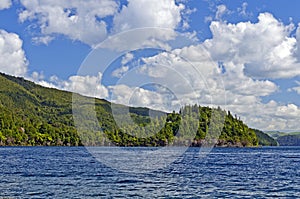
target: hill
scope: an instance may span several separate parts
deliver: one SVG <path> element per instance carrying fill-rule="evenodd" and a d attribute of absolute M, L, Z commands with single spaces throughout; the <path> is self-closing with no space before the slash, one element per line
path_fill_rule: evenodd
<path fill-rule="evenodd" d="M 280 133 L 276 140 L 278 141 L 276 142 L 278 142 L 280 146 L 300 146 L 300 132 L 292 132 L 290 133 Z"/>
<path fill-rule="evenodd" d="M 266 133 L 275 139 L 278 142 L 279 146 L 300 146 L 300 132 L 292 132 L 288 133 L 276 131 L 274 132 L 268 132 Z"/>
<path fill-rule="evenodd" d="M 259 130 L 255 129 L 254 130 L 259 141 L 259 145 L 264 146 L 278 146 L 278 144 L 276 140 L 267 134 Z"/>
<path fill-rule="evenodd" d="M 289 135 L 284 135 L 277 138 L 277 140 L 280 146 L 300 146 L 300 135 L 298 134 L 294 135 L 296 134 L 287 134 Z"/>
<path fill-rule="evenodd" d="M 255 146 L 262 143 L 258 140 L 263 136 L 256 134 L 255 130 L 251 129 L 240 120 L 220 108 L 216 109 L 195 105 L 182 107 L 179 113 L 166 113 L 145 108 L 127 107 L 126 106 L 113 104 L 119 114 L 112 114 L 112 104 L 105 100 L 95 99 L 95 107 L 96 115 L 100 129 L 95 128 L 93 131 L 77 132 L 73 118 L 72 111 L 77 111 L 77 109 L 72 109 L 72 93 L 55 89 L 42 87 L 24 79 L 2 74 L 0 76 L 0 145 L 61 146 L 67 146 L 90 145 L 95 146 L 113 144 L 119 146 L 154 146 L 177 145 L 185 145 L 200 146 L 207 141 L 207 135 L 211 135 L 219 130 L 220 134 L 216 146 Z M 94 121 L 89 121 L 89 113 L 87 111 L 85 121 L 81 122 L 87 124 Z M 128 118 L 133 120 L 135 125 L 129 125 Z M 221 125 L 216 120 L 224 118 L 224 120 Z M 156 118 L 151 122 L 149 113 Z M 77 108 L 79 109 L 83 108 L 87 105 L 83 104 Z M 117 126 L 116 120 L 122 121 L 121 128 L 119 122 Z M 78 95 L 84 99 L 93 99 L 85 97 Z M 129 109 L 129 114 L 125 111 Z"/>

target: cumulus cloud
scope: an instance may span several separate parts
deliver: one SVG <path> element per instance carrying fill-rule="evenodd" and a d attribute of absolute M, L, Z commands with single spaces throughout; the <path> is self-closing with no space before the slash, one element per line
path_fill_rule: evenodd
<path fill-rule="evenodd" d="M 184 20 L 182 15 L 187 16 L 182 12 L 186 7 L 182 4 L 176 4 L 174 0 L 128 0 L 128 5 L 123 5 L 119 13 L 116 14 L 113 19 L 113 25 L 112 32 L 114 35 L 108 38 L 102 46 L 109 48 L 117 49 L 121 51 L 124 50 L 133 50 L 146 47 L 151 47 L 168 49 L 171 47 L 165 42 L 175 39 L 178 35 L 175 30 L 183 23 L 183 20 L 187 21 L 186 16 Z"/>
<path fill-rule="evenodd" d="M 10 8 L 12 4 L 12 0 L 1 0 L 0 3 L 0 10 L 6 9 Z"/>
<path fill-rule="evenodd" d="M 150 91 L 150 90 L 138 87 L 129 87 L 128 85 L 120 84 L 121 85 L 110 86 L 109 88 L 112 93 L 113 93 L 112 96 L 111 101 L 115 103 L 119 103 L 131 106 L 138 107 L 148 107 L 156 110 L 169 111 L 169 112 L 176 109 L 180 107 L 180 102 L 176 101 L 176 99 L 174 95 L 170 92 L 165 92 L 167 91 L 162 88 L 158 87 L 157 86 L 155 91 Z M 175 109 L 173 108 L 176 107 Z"/>
<path fill-rule="evenodd" d="M 244 105 L 236 106 L 238 105 L 230 105 L 226 107 L 236 113 L 240 115 L 242 120 L 246 122 L 249 126 L 261 129 L 262 130 L 279 130 L 292 131 L 299 130 L 298 122 L 300 118 L 300 108 L 294 104 L 291 103 L 286 105 L 282 105 L 272 100 L 267 103 L 258 102 L 247 105 L 246 109 Z"/>
<path fill-rule="evenodd" d="M 167 28 L 171 29 L 175 29 L 181 21 L 181 12 L 184 8 L 183 4 L 176 5 L 174 0 L 128 0 L 128 6 L 123 5 L 121 12 L 117 14 L 114 18 L 115 31 L 118 32 L 136 28 L 151 27 Z"/>
<path fill-rule="evenodd" d="M 4 30 L 0 30 L 0 71 L 11 75 L 20 76 L 25 76 L 27 69 L 28 62 L 27 61 L 24 50 L 22 48 L 23 42 L 17 34 L 13 33 L 9 33 Z"/>
<path fill-rule="evenodd" d="M 145 27 L 143 28 L 133 29 L 116 34 L 108 37 L 105 41 L 100 44 L 97 48 L 102 48 L 114 50 L 121 52 L 132 51 L 139 49 L 150 48 L 171 49 L 171 48 L 168 42 L 174 40 L 179 34 L 172 29 L 161 28 L 157 27 Z"/>
<path fill-rule="evenodd" d="M 101 85 L 102 74 L 100 73 L 99 72 L 98 76 L 71 76 L 69 79 L 69 81 L 63 83 L 63 88 L 70 91 L 79 93 L 87 96 L 91 96 L 100 98 L 104 98 L 108 97 L 108 91 L 105 86 Z"/>
<path fill-rule="evenodd" d="M 295 56 L 295 52 L 297 48 L 297 42 L 296 38 L 289 36 L 294 25 L 285 25 L 268 13 L 263 13 L 259 15 L 257 23 L 246 22 L 242 22 L 235 24 L 226 23 L 217 21 L 213 21 L 210 26 L 214 38 L 205 41 L 205 45 L 209 50 L 213 59 L 228 62 L 241 63 L 244 67 L 242 68 L 248 76 L 259 78 L 269 78 L 273 79 L 278 78 L 290 78 L 300 75 L 300 64 L 298 60 Z"/>
<path fill-rule="evenodd" d="M 142 59 L 144 64 L 139 67 L 137 75 L 144 75 L 154 83 L 162 85 L 164 88 L 168 88 L 176 97 L 173 103 L 182 105 L 189 104 L 194 104 L 211 105 L 212 98 L 211 96 L 212 92 L 220 93 L 224 93 L 224 88 L 215 84 L 223 83 L 214 80 L 219 76 L 213 69 L 214 63 L 209 60 L 206 53 L 206 59 L 200 56 L 198 60 L 190 61 L 192 60 L 187 61 L 187 57 L 177 54 L 180 50 L 178 49 L 171 52 L 164 52 L 154 56 L 145 58 Z M 218 97 L 217 101 L 213 101 L 214 104 L 224 104 L 224 96 L 222 97 Z M 199 51 L 196 52 L 200 54 Z"/>
<path fill-rule="evenodd" d="M 250 104 L 258 102 L 260 97 L 272 94 L 279 89 L 276 84 L 268 80 L 255 80 L 244 75 L 242 71 L 237 71 L 229 70 L 224 73 L 218 67 L 217 62 L 210 59 L 208 52 L 205 53 L 204 47 L 198 46 L 192 46 L 174 50 L 172 53 L 164 53 L 148 58 L 144 58 L 143 60 L 145 64 L 139 70 L 153 79 L 157 79 L 162 82 L 174 91 L 178 97 L 186 100 L 185 103 L 190 104 L 198 103 L 205 105 L 223 106 L 227 103 L 232 104 Z M 228 68 L 231 63 L 229 63 L 224 66 Z M 197 94 L 195 95 L 190 95 L 191 91 Z M 190 87 L 193 89 L 186 89 Z"/>
<path fill-rule="evenodd" d="M 217 88 L 212 85 L 216 84 L 222 87 L 224 82 L 224 89 L 229 90 L 237 94 L 259 96 L 266 96 L 271 94 L 278 90 L 278 88 L 276 84 L 269 80 L 255 80 L 250 77 L 245 75 L 243 71 L 243 64 L 238 65 L 232 62 L 225 62 L 223 65 L 226 70 L 225 72 L 220 69 L 218 65 L 217 60 L 213 60 L 210 56 L 210 52 L 205 49 L 202 44 L 195 46 L 194 45 L 180 49 L 176 49 L 170 53 L 161 53 L 158 55 L 148 58 L 144 58 L 143 61 L 147 64 L 141 68 L 145 71 L 147 71 L 148 75 L 152 77 L 161 77 L 168 78 L 170 72 L 169 68 L 166 72 L 166 66 L 170 67 L 187 79 L 191 78 L 192 87 L 204 89 L 203 82 L 196 80 L 200 78 L 194 74 L 195 68 L 205 82 L 211 84 L 208 86 L 216 90 Z M 216 79 L 217 76 L 220 80 Z"/>
<path fill-rule="evenodd" d="M 73 40 L 77 40 L 92 46 L 94 46 L 107 37 L 107 25 L 103 18 L 114 15 L 117 11 L 118 5 L 114 0 L 91 0 L 87 1 L 83 0 L 70 1 L 64 0 L 60 1 L 26 0 L 20 0 L 21 4 L 24 6 L 24 10 L 19 13 L 19 20 L 23 22 L 28 20 L 34 22 L 36 21 L 42 35 L 42 38 L 47 38 L 56 34 L 61 34 L 66 36 Z M 43 43 L 51 41 L 49 39 L 45 40 L 41 40 Z"/>
<path fill-rule="evenodd" d="M 38 77 L 39 79 L 35 82 L 43 86 L 54 88 L 55 88 L 68 91 L 81 94 L 86 96 L 100 98 L 107 98 L 108 96 L 108 89 L 101 83 L 102 79 L 102 75 L 103 74 L 99 73 L 95 76 L 83 76 L 77 75 L 69 77 L 68 80 L 62 80 L 57 77 L 58 76 L 53 76 L 50 78 L 50 82 L 48 82 L 44 80 L 39 78 L 40 76 L 37 74 L 32 74 L 33 78 Z"/>
<path fill-rule="evenodd" d="M 175 0 L 128 0 L 128 4 L 119 9 L 119 4 L 114 0 L 91 0 L 87 1 L 83 0 L 69 1 L 65 0 L 61 1 L 25 0 L 20 1 L 24 8 L 19 14 L 19 20 L 22 22 L 29 21 L 35 24 L 32 27 L 38 27 L 40 34 L 34 37 L 35 42 L 48 43 L 58 34 L 64 35 L 73 40 L 77 40 L 94 47 L 110 35 L 115 34 L 132 29 L 148 27 L 154 27 L 164 29 L 169 29 L 173 31 L 169 33 L 165 31 L 152 33 L 151 32 L 143 38 L 166 39 L 172 39 L 175 34 L 174 30 L 183 22 L 182 16 L 185 15 L 185 26 L 188 26 L 188 14 L 182 12 L 186 7 L 181 3 L 176 5 Z M 112 27 L 107 24 L 108 16 L 113 20 Z"/>

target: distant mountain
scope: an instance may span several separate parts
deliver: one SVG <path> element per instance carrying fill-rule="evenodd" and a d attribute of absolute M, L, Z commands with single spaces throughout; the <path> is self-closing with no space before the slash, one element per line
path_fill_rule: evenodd
<path fill-rule="evenodd" d="M 275 131 L 276 132 L 268 132 L 266 133 L 273 137 L 277 141 L 280 146 L 300 146 L 300 132 L 295 132 L 287 133 Z"/>
<path fill-rule="evenodd" d="M 293 132 L 291 133 L 283 134 L 277 138 L 277 142 L 278 142 L 280 146 L 300 146 L 300 132 Z"/>
<path fill-rule="evenodd" d="M 90 118 L 90 112 L 86 111 L 84 120 L 81 124 L 95 125 L 95 129 L 77 132 L 74 121 L 72 111 L 78 111 L 85 108 L 86 104 L 83 104 L 72 110 L 72 93 L 50 88 L 46 88 L 24 79 L 11 76 L 0 73 L 0 145 L 9 146 L 14 145 L 47 146 L 72 146 L 83 145 L 98 146 L 113 144 L 119 146 L 150 146 L 183 145 L 200 146 L 209 141 L 210 137 L 217 131 L 222 131 L 216 143 L 217 146 L 247 146 L 268 145 L 275 144 L 261 132 L 251 129 L 240 120 L 220 108 L 216 109 L 195 105 L 182 107 L 180 113 L 166 113 L 145 108 L 128 107 L 121 105 L 113 104 L 119 114 L 116 115 L 112 113 L 112 104 L 105 100 L 90 98 L 78 95 L 83 99 L 93 99 L 95 108 L 96 116 L 98 120 L 96 125 L 94 120 Z M 120 127 L 116 122 L 116 119 L 123 122 Z M 130 124 L 127 118 L 131 118 L 135 125 Z M 218 124 L 215 120 L 220 120 L 223 118 L 222 124 Z M 149 115 L 151 112 L 152 119 L 154 115 L 154 121 L 151 121 Z M 97 124 L 102 129 L 96 129 Z"/>

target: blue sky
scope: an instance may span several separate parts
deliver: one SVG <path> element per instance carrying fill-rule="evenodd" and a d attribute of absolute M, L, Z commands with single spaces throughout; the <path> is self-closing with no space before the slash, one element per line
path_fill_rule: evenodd
<path fill-rule="evenodd" d="M 208 0 L 90 0 L 58 1 L 36 0 L 2 0 L 0 4 L 0 71 L 13 75 L 22 76 L 42 85 L 76 92 L 134 106 L 145 106 L 157 109 L 169 110 L 176 109 L 185 104 L 199 103 L 203 105 L 220 106 L 240 116 L 251 127 L 267 130 L 300 131 L 300 105 L 300 27 L 300 15 L 298 9 L 300 5 L 299 1 L 239 0 L 214 1 Z M 223 69 L 218 68 L 218 63 L 222 63 Z"/>

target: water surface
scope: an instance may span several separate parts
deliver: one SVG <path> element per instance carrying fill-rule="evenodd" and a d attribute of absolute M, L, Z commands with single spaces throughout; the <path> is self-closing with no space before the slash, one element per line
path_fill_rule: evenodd
<path fill-rule="evenodd" d="M 204 158 L 199 158 L 199 148 L 191 148 L 177 160 L 164 168 L 148 173 L 127 173 L 109 167 L 98 161 L 83 147 L 0 147 L 0 198 L 8 197 L 13 198 L 128 198 L 132 197 L 141 198 L 153 198 L 157 197 L 170 198 L 278 198 L 300 198 L 300 174 L 299 170 L 300 154 L 300 148 L 292 147 L 248 148 L 215 148 Z M 132 148 L 129 150 L 157 150 L 154 148 Z M 106 152 L 114 149 L 103 148 Z"/>

